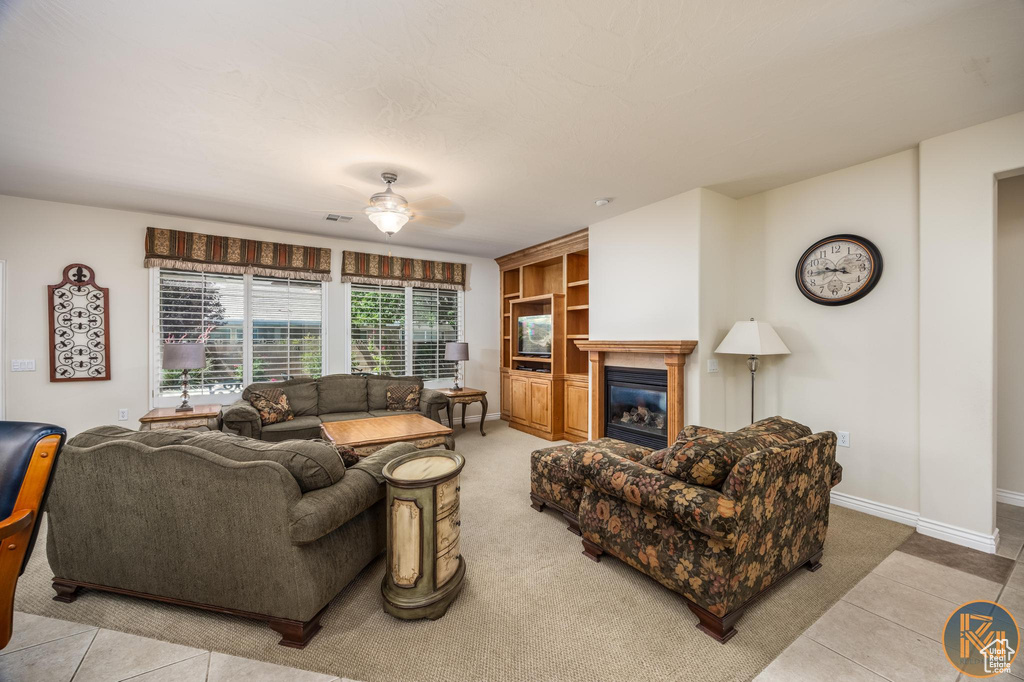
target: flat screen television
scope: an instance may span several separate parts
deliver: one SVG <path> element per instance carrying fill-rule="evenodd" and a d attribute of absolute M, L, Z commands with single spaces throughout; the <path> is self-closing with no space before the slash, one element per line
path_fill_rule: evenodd
<path fill-rule="evenodd" d="M 552 350 L 552 315 L 535 315 L 518 317 L 518 355 L 527 356 L 550 357 Z"/>

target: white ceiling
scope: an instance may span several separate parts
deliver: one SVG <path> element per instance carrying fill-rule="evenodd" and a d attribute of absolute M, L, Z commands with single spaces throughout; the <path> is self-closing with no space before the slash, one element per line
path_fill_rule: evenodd
<path fill-rule="evenodd" d="M 348 224 L 328 223 L 310 211 L 333 208 L 349 196 L 338 183 L 368 195 L 382 187 L 373 178 L 386 168 L 400 171 L 399 190 L 412 200 L 440 192 L 465 212 L 460 225 L 443 231 L 409 224 L 393 242 L 472 254 L 499 255 L 696 187 L 709 186 L 735 198 L 908 148 L 920 140 L 1024 109 L 1024 2 L 952 0 L 656 0 L 629 2 L 618 0 L 328 0 L 293 2 L 241 0 L 0 0 L 0 193 L 205 218 L 378 241 L 381 234 L 361 215 Z M 599 210 L 592 201 L 607 196 L 615 201 Z"/>

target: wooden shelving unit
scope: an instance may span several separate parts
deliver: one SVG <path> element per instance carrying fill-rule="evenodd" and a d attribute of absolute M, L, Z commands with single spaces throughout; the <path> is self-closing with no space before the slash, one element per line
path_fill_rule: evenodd
<path fill-rule="evenodd" d="M 514 428 L 551 440 L 587 440 L 589 427 L 589 368 L 587 354 L 576 348 L 575 341 L 589 339 L 589 268 L 588 231 L 585 229 L 496 259 L 500 269 L 501 341 L 501 416 Z M 524 315 L 552 314 L 552 353 L 550 358 L 518 355 L 518 319 Z"/>

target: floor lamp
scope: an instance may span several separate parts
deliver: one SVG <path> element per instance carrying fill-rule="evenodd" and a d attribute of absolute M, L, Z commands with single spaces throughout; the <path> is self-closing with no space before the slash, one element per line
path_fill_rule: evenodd
<path fill-rule="evenodd" d="M 716 353 L 725 354 L 748 355 L 747 362 L 751 376 L 751 423 L 754 423 L 754 395 L 755 375 L 759 365 L 759 356 L 766 355 L 781 355 L 790 354 L 790 351 L 769 323 L 756 321 L 752 318 L 748 321 L 739 321 L 735 323 L 725 338 L 717 348 Z"/>

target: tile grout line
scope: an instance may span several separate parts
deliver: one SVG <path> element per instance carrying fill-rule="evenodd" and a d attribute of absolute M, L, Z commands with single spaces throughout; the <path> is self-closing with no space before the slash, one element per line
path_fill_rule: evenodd
<path fill-rule="evenodd" d="M 826 644 L 815 639 L 805 631 L 801 636 L 806 637 L 811 641 L 862 668 L 877 676 L 890 682 L 895 682 L 885 675 L 857 661 L 830 647 Z M 821 616 L 824 617 L 825 613 Z"/>
<path fill-rule="evenodd" d="M 202 652 L 202 653 L 154 668 L 137 674 L 127 678 L 123 678 L 118 682 L 128 682 L 133 679 L 146 675 L 159 670 L 164 669 L 177 664 L 192 660 L 211 652 Z M 160 639 L 155 641 L 161 641 Z"/>
<path fill-rule="evenodd" d="M 921 633 L 886 617 L 869 610 L 854 603 L 841 599 L 843 602 L 888 622 L 901 628 L 915 635 L 923 636 L 929 639 L 940 644 L 942 643 L 940 639 Z"/>
<path fill-rule="evenodd" d="M 904 554 L 953 571 L 997 585 L 1005 584 L 984 578 L 975 574 L 964 571 L 921 557 L 903 552 L 900 552 Z M 892 581 L 917 590 L 938 598 L 949 601 L 946 597 L 919 588 L 913 585 L 910 585 L 894 578 L 878 573 L 874 569 L 868 574 L 872 574 L 887 578 Z M 896 549 L 894 552 L 901 550 Z"/>
<path fill-rule="evenodd" d="M 78 662 L 72 675 L 69 681 L 73 682 L 74 679 L 78 674 L 82 665 L 93 645 L 100 629 L 99 627 L 93 632 L 93 636 L 86 650 Z"/>
<path fill-rule="evenodd" d="M 67 638 L 81 635 L 93 630 L 97 630 L 100 628 L 89 626 L 85 630 L 67 635 L 65 635 L 17 649 L 0 652 L 0 658 L 8 655 L 25 651 L 29 649 L 59 641 Z"/>

